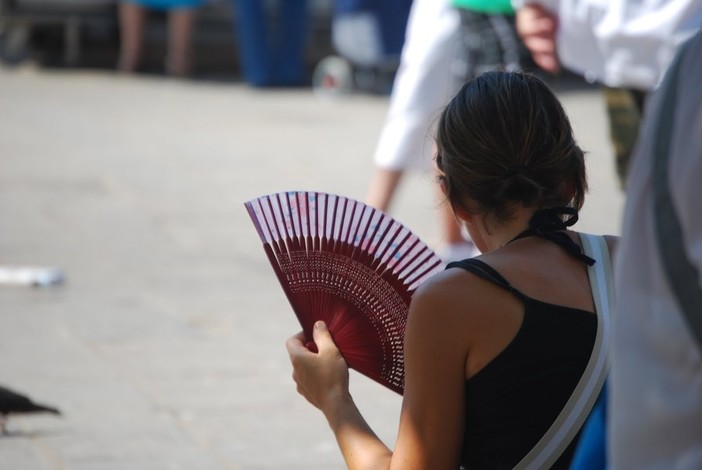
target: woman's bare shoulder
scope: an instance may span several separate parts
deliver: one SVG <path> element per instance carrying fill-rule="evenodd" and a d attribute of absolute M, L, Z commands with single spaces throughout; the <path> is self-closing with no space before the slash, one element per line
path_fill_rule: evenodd
<path fill-rule="evenodd" d="M 462 269 L 448 269 L 437 274 L 421 285 L 413 295 L 411 313 L 413 312 L 417 315 L 429 315 L 435 320 L 440 320 L 452 323 L 458 321 L 462 322 L 469 321 L 473 312 L 484 312 L 487 307 L 494 306 L 494 296 L 496 287 L 490 283 L 471 273 Z"/>
<path fill-rule="evenodd" d="M 475 291 L 479 292 L 485 287 L 484 282 L 477 276 L 468 271 L 458 268 L 452 268 L 440 272 L 430 278 L 417 289 L 415 296 L 430 297 L 455 297 L 460 298 L 465 297 L 465 293 Z"/>

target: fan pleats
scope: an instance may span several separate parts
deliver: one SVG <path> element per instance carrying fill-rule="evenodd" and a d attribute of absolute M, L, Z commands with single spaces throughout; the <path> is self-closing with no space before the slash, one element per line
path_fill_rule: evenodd
<path fill-rule="evenodd" d="M 326 193 L 295 191 L 266 195 L 244 203 L 262 241 L 268 258 L 308 340 L 312 339 L 312 327 L 317 320 L 324 320 L 342 354 L 350 367 L 393 390 L 402 394 L 404 379 L 403 340 L 410 300 L 416 288 L 429 277 L 441 269 L 442 262 L 419 238 L 401 224 L 383 212 L 351 199 Z"/>

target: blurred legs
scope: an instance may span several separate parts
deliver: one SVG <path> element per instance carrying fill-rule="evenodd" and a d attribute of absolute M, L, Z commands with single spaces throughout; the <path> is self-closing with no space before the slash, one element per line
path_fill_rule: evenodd
<path fill-rule="evenodd" d="M 138 68 L 141 58 L 143 42 L 143 36 L 146 11 L 143 7 L 132 3 L 122 2 L 119 5 L 120 39 L 120 52 L 118 64 L 118 70 L 125 72 L 134 72 Z"/>
<path fill-rule="evenodd" d="M 191 44 L 195 15 L 193 9 L 177 9 L 170 12 L 168 18 L 168 53 L 166 63 L 166 71 L 169 75 L 178 76 L 184 76 L 189 73 L 191 64 Z"/>
<path fill-rule="evenodd" d="M 403 170 L 393 170 L 380 167 L 376 167 L 373 174 L 366 198 L 366 203 L 371 206 L 383 211 L 387 212 L 389 206 L 393 196 L 403 174 Z"/>

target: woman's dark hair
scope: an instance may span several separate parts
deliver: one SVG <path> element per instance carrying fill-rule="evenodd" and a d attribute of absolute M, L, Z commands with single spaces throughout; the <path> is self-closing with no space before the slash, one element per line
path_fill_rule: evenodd
<path fill-rule="evenodd" d="M 488 72 L 466 83 L 441 114 L 437 130 L 437 164 L 446 186 L 448 200 L 455 206 L 470 212 L 477 210 L 499 223 L 512 217 L 514 208 L 520 206 L 537 209 L 558 206 L 582 207 L 587 186 L 583 152 L 575 142 L 569 120 L 556 96 L 542 80 L 532 75 L 518 72 Z M 466 201 L 470 201 L 478 207 L 469 207 Z"/>

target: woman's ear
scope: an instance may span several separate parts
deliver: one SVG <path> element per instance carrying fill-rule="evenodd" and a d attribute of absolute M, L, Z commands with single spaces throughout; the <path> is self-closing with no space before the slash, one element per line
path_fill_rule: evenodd
<path fill-rule="evenodd" d="M 451 208 L 456 218 L 463 222 L 470 224 L 474 220 L 474 215 L 465 209 L 460 205 L 452 203 L 448 198 L 448 189 L 446 179 L 441 173 L 438 177 L 438 181 L 440 189 L 444 197 L 447 198 L 445 202 L 451 205 Z"/>
<path fill-rule="evenodd" d="M 444 197 L 448 198 L 448 190 L 446 178 L 437 168 L 436 170 L 437 174 L 436 179 L 438 183 L 441 193 Z"/>
<path fill-rule="evenodd" d="M 565 192 L 567 200 L 570 204 L 572 202 L 576 192 L 575 189 L 576 185 L 574 180 L 570 179 L 565 182 Z"/>
<path fill-rule="evenodd" d="M 469 212 L 461 207 L 457 205 L 452 204 L 452 208 L 455 215 L 459 220 L 468 224 L 473 223 L 474 215 Z"/>
<path fill-rule="evenodd" d="M 448 199 L 447 193 L 446 182 L 442 177 L 440 180 L 440 186 L 443 193 L 446 198 L 446 203 L 450 204 L 452 211 L 457 219 L 462 222 L 470 224 L 474 221 L 475 215 L 465 208 L 460 204 L 454 203 Z"/>

